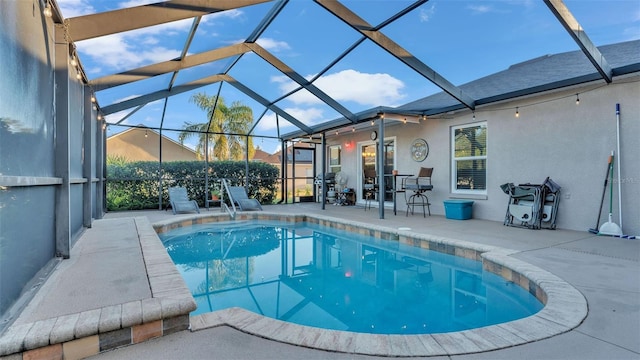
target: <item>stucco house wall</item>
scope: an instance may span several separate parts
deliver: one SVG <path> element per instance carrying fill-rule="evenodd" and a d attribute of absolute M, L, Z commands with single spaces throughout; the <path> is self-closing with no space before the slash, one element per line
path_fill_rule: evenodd
<path fill-rule="evenodd" d="M 619 180 L 615 164 L 615 171 L 613 208 L 614 220 L 618 225 L 618 181 L 620 181 L 622 196 L 622 221 L 624 234 L 640 234 L 640 162 L 637 142 L 640 128 L 640 75 L 617 78 L 609 85 L 601 81 L 570 89 L 545 93 L 476 109 L 474 120 L 472 111 L 466 110 L 424 120 L 417 124 L 386 121 L 385 138 L 396 137 L 396 167 L 400 173 L 417 173 L 421 166 L 434 168 L 433 179 L 434 189 L 430 195 L 432 215 L 444 215 L 444 200 L 455 198 L 474 200 L 473 218 L 503 222 L 509 197 L 499 188 L 502 183 L 541 183 L 548 176 L 562 187 L 557 219 L 557 228 L 585 231 L 595 226 L 601 199 L 608 158 L 612 150 L 616 150 L 616 104 L 620 104 L 620 153 L 616 160 L 621 159 L 621 175 Z M 466 196 L 451 193 L 451 126 L 474 123 L 487 122 L 487 196 Z M 369 140 L 370 131 L 377 130 L 377 124 L 367 129 L 341 136 L 327 134 L 327 145 L 341 145 L 343 170 L 349 178 L 349 186 L 356 187 L 360 178 L 358 162 L 358 143 Z M 422 162 L 412 161 L 409 147 L 414 138 L 424 138 L 428 142 L 430 150 L 428 157 Z M 609 194 L 608 190 L 600 224 L 607 220 Z M 404 210 L 404 196 L 398 198 L 398 207 Z M 514 117 L 516 106 L 521 116 Z M 579 94 L 580 104 L 576 105 L 576 94 Z M 394 216 L 391 211 L 385 216 Z"/>

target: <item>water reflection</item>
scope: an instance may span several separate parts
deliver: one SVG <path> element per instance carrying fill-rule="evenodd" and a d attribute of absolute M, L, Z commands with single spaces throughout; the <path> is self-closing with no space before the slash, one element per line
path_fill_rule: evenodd
<path fill-rule="evenodd" d="M 521 288 L 509 284 L 495 275 L 482 273 L 481 263 L 448 255 L 400 245 L 396 242 L 371 239 L 316 226 L 244 225 L 238 227 L 221 229 L 219 225 L 176 236 L 169 233 L 162 236 L 167 250 L 176 263 L 198 304 L 195 314 L 237 306 L 271 317 L 304 325 L 359 332 L 408 334 L 456 331 L 503 322 L 530 315 L 541 308 L 541 304 Z"/>

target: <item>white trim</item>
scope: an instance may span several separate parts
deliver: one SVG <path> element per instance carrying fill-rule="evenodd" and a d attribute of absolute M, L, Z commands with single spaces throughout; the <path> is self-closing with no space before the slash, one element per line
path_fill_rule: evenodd
<path fill-rule="evenodd" d="M 60 185 L 63 183 L 63 179 L 59 177 L 48 177 L 26 176 L 0 176 L 0 187 L 20 187 L 39 186 Z"/>
<path fill-rule="evenodd" d="M 488 168 L 485 168 L 485 189 L 476 190 L 470 189 L 457 189 L 457 183 L 456 162 L 462 160 L 485 159 L 485 167 L 488 162 L 488 151 L 486 151 L 486 155 L 480 156 L 474 156 L 455 158 L 455 130 L 461 129 L 480 126 L 480 127 L 484 126 L 487 130 L 486 139 L 486 145 L 488 148 L 488 125 L 486 120 L 477 122 L 451 126 L 450 129 L 450 192 L 454 195 L 487 195 L 486 180 L 488 177 Z"/>
<path fill-rule="evenodd" d="M 343 158 L 342 149 L 342 145 L 340 144 L 334 144 L 332 145 L 327 145 L 327 154 L 328 152 L 327 160 L 327 164 L 326 164 L 328 173 L 329 172 L 334 172 L 332 171 L 336 168 L 340 168 L 339 169 L 338 171 L 342 171 L 342 162 Z M 338 149 L 340 153 L 339 158 L 339 164 L 335 165 L 331 165 L 331 152 L 332 148 L 336 148 Z"/>

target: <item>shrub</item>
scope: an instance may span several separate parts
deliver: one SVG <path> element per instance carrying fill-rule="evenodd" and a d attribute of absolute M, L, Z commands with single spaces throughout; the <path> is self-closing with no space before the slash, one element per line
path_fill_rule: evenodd
<path fill-rule="evenodd" d="M 180 161 L 163 163 L 161 170 L 159 162 L 148 161 L 128 162 L 114 161 L 107 164 L 107 210 L 112 211 L 122 210 L 155 209 L 160 208 L 160 195 L 164 207 L 168 202 L 168 188 L 175 186 L 184 186 L 190 198 L 196 200 L 200 206 L 204 206 L 205 199 L 209 197 L 210 192 L 219 185 L 219 179 L 227 179 L 229 186 L 239 185 L 244 187 L 246 167 L 245 161 L 222 161 L 210 163 L 207 171 L 209 179 L 208 188 L 205 188 L 205 170 L 204 163 L 200 161 Z M 262 204 L 274 203 L 280 169 L 270 164 L 257 162 L 250 162 L 248 168 L 249 179 L 248 188 L 248 196 L 257 198 Z"/>

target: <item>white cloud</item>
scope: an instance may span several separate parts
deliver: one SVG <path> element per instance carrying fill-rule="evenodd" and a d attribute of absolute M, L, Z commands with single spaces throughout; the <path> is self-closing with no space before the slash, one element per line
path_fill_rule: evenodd
<path fill-rule="evenodd" d="M 130 111 L 128 110 L 123 110 L 125 111 L 121 111 L 111 114 L 105 116 L 105 121 L 109 124 L 114 124 L 118 122 L 126 116 Z M 129 119 L 125 119 L 121 124 L 129 124 L 130 126 Z"/>
<path fill-rule="evenodd" d="M 404 87 L 404 83 L 388 74 L 380 73 L 371 74 L 367 73 L 363 73 L 353 70 L 344 70 L 340 72 L 320 77 L 313 83 L 334 99 L 340 102 L 352 101 L 362 105 L 375 106 L 381 105 L 394 106 L 406 96 L 401 92 Z M 306 90 L 302 90 L 286 98 L 298 105 L 310 105 L 322 102 Z M 279 88 L 283 94 L 292 90 L 298 86 L 297 84 L 285 77 L 272 77 L 272 82 L 279 83 Z"/>
<path fill-rule="evenodd" d="M 312 107 L 306 108 L 293 107 L 291 108 L 284 108 L 283 110 L 299 121 L 308 126 L 312 126 L 326 120 L 321 109 Z M 276 115 L 273 113 L 269 113 L 262 118 L 256 127 L 259 133 L 274 131 L 274 135 L 279 123 L 281 133 L 295 130 L 297 127 L 288 122 L 286 119 L 280 116 L 277 123 L 276 120 Z"/>
<path fill-rule="evenodd" d="M 169 49 L 162 46 L 148 47 L 143 47 L 141 51 L 135 44 L 135 39 L 129 38 L 123 34 L 113 34 L 76 43 L 78 48 L 82 54 L 90 56 L 95 63 L 101 66 L 119 71 L 132 69 L 138 67 L 143 64 L 150 64 L 169 60 L 180 55 L 181 51 L 173 49 Z M 90 68 L 89 72 L 93 73 Z"/>
<path fill-rule="evenodd" d="M 121 72 L 149 64 L 170 60 L 179 56 L 182 50 L 182 42 L 173 42 L 171 37 L 176 35 L 181 36 L 190 30 L 194 19 L 186 19 L 86 40 L 75 43 L 81 54 L 81 59 L 87 56 L 91 57 L 91 62 L 83 61 L 87 74 L 101 74 L 105 72 Z M 98 5 L 102 8 L 106 4 L 91 0 L 57 0 L 64 17 L 68 18 L 96 13 Z M 240 10 L 234 9 L 203 16 L 200 23 L 200 28 L 206 24 L 215 23 L 216 18 L 239 18 L 244 13 Z M 156 0 L 127 0 L 116 3 L 116 8 L 129 8 L 159 2 Z M 285 49 L 289 47 L 286 43 L 267 40 L 269 48 L 278 49 Z M 203 29 L 198 32 L 211 32 Z"/>
<path fill-rule="evenodd" d="M 477 5 L 475 4 L 466 6 L 466 9 L 471 11 L 472 14 L 476 15 L 480 15 L 492 13 L 497 14 L 506 14 L 510 13 L 514 11 L 511 7 L 517 7 L 518 11 L 522 11 L 522 8 L 527 9 L 531 9 L 535 4 L 528 0 L 524 1 L 520 0 L 513 1 L 505 1 L 504 5 L 510 5 L 508 6 L 501 6 L 497 7 L 490 5 Z"/>
<path fill-rule="evenodd" d="M 261 131 L 266 131 L 273 130 L 277 128 L 275 114 L 271 113 L 262 117 L 256 127 L 256 129 L 257 129 Z"/>
<path fill-rule="evenodd" d="M 435 5 L 432 4 L 429 8 L 422 8 L 420 9 L 419 16 L 420 22 L 428 22 L 432 17 L 435 13 Z"/>
<path fill-rule="evenodd" d="M 62 13 L 65 18 L 70 18 L 89 14 L 96 13 L 95 8 L 91 4 L 89 0 L 58 0 L 57 2 L 60 9 Z"/>
<path fill-rule="evenodd" d="M 487 13 L 492 11 L 492 9 L 490 6 L 484 5 L 470 5 L 466 7 L 474 13 L 478 14 L 482 14 Z"/>
<path fill-rule="evenodd" d="M 627 41 L 636 40 L 640 39 L 640 28 L 636 26 L 632 26 L 624 29 L 622 34 L 627 38 L 622 41 Z"/>
<path fill-rule="evenodd" d="M 296 107 L 292 108 L 288 108 L 282 109 L 286 112 L 291 115 L 296 119 L 305 124 L 310 126 L 321 123 L 324 120 L 323 115 L 323 111 L 320 109 L 311 107 L 309 108 L 299 108 Z"/>
<path fill-rule="evenodd" d="M 125 1 L 118 4 L 120 8 L 126 8 L 144 5 L 157 2 L 156 0 L 128 0 L 130 1 Z"/>
<path fill-rule="evenodd" d="M 271 51 L 276 52 L 283 50 L 290 50 L 290 46 L 286 42 L 280 41 L 270 38 L 261 38 L 257 40 L 257 43 L 264 48 Z"/>
<path fill-rule="evenodd" d="M 173 49 L 162 46 L 152 46 L 159 44 L 168 44 L 167 37 L 185 33 L 190 29 L 193 21 L 191 18 L 182 20 L 110 35 L 78 42 L 76 44 L 83 56 L 90 56 L 93 61 L 92 67 L 87 68 L 87 74 L 101 73 L 103 69 L 107 71 L 120 71 L 129 70 L 143 65 L 170 60 L 180 55 L 182 49 Z M 60 0 L 59 2 L 65 17 L 73 17 L 97 12 L 89 0 Z M 142 5 L 157 1 L 137 0 L 118 3 L 122 7 L 129 7 Z M 226 16 L 237 16 L 232 13 Z"/>

